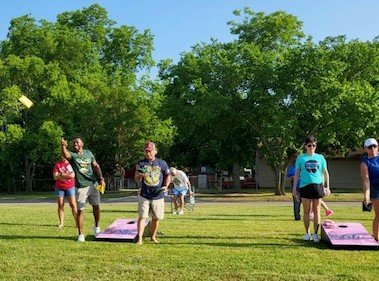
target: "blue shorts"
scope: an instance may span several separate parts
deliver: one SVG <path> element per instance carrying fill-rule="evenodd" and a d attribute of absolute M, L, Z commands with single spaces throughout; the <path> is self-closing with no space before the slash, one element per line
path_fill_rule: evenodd
<path fill-rule="evenodd" d="M 63 190 L 56 188 L 55 189 L 55 193 L 57 196 L 58 197 L 66 197 L 75 196 L 75 187 L 72 187 L 67 190 Z"/>
<path fill-rule="evenodd" d="M 184 195 L 184 197 L 187 193 L 188 189 L 179 189 L 173 188 L 173 195 L 175 196 Z"/>

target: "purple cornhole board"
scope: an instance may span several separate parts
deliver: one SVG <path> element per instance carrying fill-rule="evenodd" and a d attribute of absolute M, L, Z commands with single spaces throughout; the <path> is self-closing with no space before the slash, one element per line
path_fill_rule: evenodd
<path fill-rule="evenodd" d="M 135 243 L 137 240 L 137 233 L 138 235 L 137 226 L 137 219 L 117 219 L 107 228 L 103 231 L 98 234 L 95 238 L 95 240 L 105 241 L 126 242 L 130 242 Z M 145 229 L 144 236 L 149 234 L 150 226 L 149 224 L 150 222 L 146 220 L 145 223 Z"/>
<path fill-rule="evenodd" d="M 361 223 L 349 222 L 324 222 L 321 227 L 321 239 L 327 243 L 331 248 L 338 249 L 379 249 L 379 243 L 372 237 Z"/>

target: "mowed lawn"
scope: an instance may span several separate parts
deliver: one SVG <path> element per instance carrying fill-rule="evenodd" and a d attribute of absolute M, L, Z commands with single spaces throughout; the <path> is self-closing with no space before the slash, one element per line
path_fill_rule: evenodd
<path fill-rule="evenodd" d="M 0 204 L 0 280 L 203 280 L 377 280 L 379 274 L 378 251 L 359 251 L 333 250 L 323 243 L 316 244 L 311 241 L 302 241 L 304 231 L 302 222 L 293 221 L 291 204 L 283 202 L 235 202 L 231 203 L 198 203 L 194 213 L 187 213 L 182 216 L 169 214 L 169 204 L 166 209 L 166 219 L 162 222 L 160 230 L 164 233 L 159 238 L 161 244 L 152 244 L 147 237 L 141 247 L 131 243 L 93 241 L 91 230 L 94 221 L 89 207 L 86 212 L 85 224 L 87 243 L 76 243 L 76 231 L 69 207 L 66 203 L 66 225 L 64 229 L 57 229 L 56 205 L 51 203 L 31 204 Z M 342 203 L 332 202 L 331 206 L 335 213 L 333 217 L 334 221 L 357 221 L 363 223 L 370 233 L 373 213 L 363 213 L 359 202 L 355 203 Z M 136 218 L 136 203 L 108 203 L 102 205 L 101 229 L 111 224 L 117 218 Z"/>

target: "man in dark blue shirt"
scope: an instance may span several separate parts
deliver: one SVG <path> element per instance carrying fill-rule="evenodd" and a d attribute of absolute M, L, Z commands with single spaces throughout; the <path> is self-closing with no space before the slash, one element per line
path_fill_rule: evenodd
<path fill-rule="evenodd" d="M 138 244 L 141 245 L 145 226 L 145 220 L 151 217 L 151 241 L 158 243 L 156 236 L 158 231 L 159 223 L 164 217 L 164 196 L 171 181 L 169 167 L 165 161 L 156 157 L 157 151 L 155 144 L 150 141 L 146 143 L 144 150 L 145 154 L 145 158 L 139 161 L 136 166 L 135 178 L 136 182 L 141 182 L 141 188 L 139 192 L 139 198 L 138 211 L 139 215 L 138 224 Z"/>
<path fill-rule="evenodd" d="M 299 192 L 298 192 L 297 192 L 297 196 L 293 196 L 293 204 L 294 216 L 295 220 L 299 220 L 301 219 L 300 214 L 301 198 Z M 289 166 L 287 173 L 287 177 L 290 181 L 291 186 L 291 190 L 292 192 L 294 178 L 295 172 L 295 166 L 291 166 L 290 168 Z M 298 181 L 298 185 L 296 188 L 297 190 L 298 191 L 300 181 Z"/>

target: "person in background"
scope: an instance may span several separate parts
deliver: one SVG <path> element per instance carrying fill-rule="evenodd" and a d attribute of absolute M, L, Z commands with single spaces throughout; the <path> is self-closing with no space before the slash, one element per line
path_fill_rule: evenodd
<path fill-rule="evenodd" d="M 64 226 L 64 198 L 67 197 L 73 215 L 77 226 L 77 206 L 75 198 L 75 174 L 72 167 L 68 161 L 62 156 L 62 160 L 57 162 L 53 169 L 53 177 L 55 181 L 55 192 L 57 196 L 58 211 L 58 215 L 59 223 L 58 227 L 61 228 Z"/>
<path fill-rule="evenodd" d="M 139 216 L 137 225 L 138 231 L 138 239 L 137 244 L 142 245 L 144 229 L 145 229 L 145 220 L 151 217 L 151 242 L 159 243 L 156 237 L 158 230 L 160 221 L 164 219 L 164 200 L 165 194 L 170 183 L 171 182 L 170 171 L 166 161 L 156 158 L 157 150 L 154 142 L 148 141 L 144 148 L 144 153 L 145 157 L 136 164 L 136 169 L 134 178 L 136 182 L 141 184 L 139 195 L 138 212 Z"/>
<path fill-rule="evenodd" d="M 84 143 L 80 137 L 75 137 L 73 140 L 73 145 L 75 152 L 72 152 L 67 149 L 68 144 L 66 140 L 62 138 L 61 142 L 62 156 L 68 160 L 72 166 L 76 176 L 77 197 L 78 213 L 78 232 L 79 230 L 78 242 L 85 242 L 85 237 L 83 231 L 84 210 L 86 206 L 87 199 L 92 206 L 92 207 L 95 224 L 93 227 L 93 232 L 94 236 L 98 235 L 101 231 L 99 226 L 100 214 L 100 194 L 97 188 L 99 184 L 105 188 L 105 182 L 102 171 L 93 154 L 90 150 L 84 149 Z"/>
<path fill-rule="evenodd" d="M 299 191 L 299 184 L 300 182 L 298 180 L 298 184 L 296 187 L 296 193 L 293 197 L 293 204 L 294 218 L 297 222 L 298 221 L 301 219 L 300 211 L 301 205 L 301 199 Z M 287 175 L 286 175 L 290 182 L 291 189 L 294 188 L 293 184 L 295 173 L 295 166 L 292 166 L 288 168 Z"/>
<path fill-rule="evenodd" d="M 321 222 L 320 212 L 321 198 L 325 195 L 324 188 L 328 194 L 330 194 L 329 179 L 329 173 L 327 169 L 327 163 L 323 155 L 316 153 L 317 141 L 313 136 L 308 136 L 305 141 L 306 152 L 298 156 L 295 165 L 295 173 L 292 191 L 293 196 L 295 197 L 297 193 L 297 185 L 300 180 L 299 188 L 300 194 L 302 200 L 304 213 L 304 224 L 306 233 L 304 236 L 304 240 L 313 240 L 317 244 L 320 240 L 320 239 L 317 233 Z M 311 205 L 313 210 L 315 218 L 314 219 L 314 233 L 310 235 L 310 213 Z"/>
<path fill-rule="evenodd" d="M 296 187 L 297 191 L 297 192 L 296 196 L 293 196 L 293 201 L 294 217 L 296 221 L 301 219 L 300 213 L 301 199 L 300 193 L 299 190 L 299 186 Z M 332 216 L 333 212 L 321 198 L 320 201 L 321 206 L 325 211 L 325 216 L 328 217 Z M 290 181 L 291 185 L 292 188 L 293 184 L 293 181 L 295 173 L 295 166 L 290 166 L 292 167 L 288 168 L 287 177 Z M 314 214 L 312 211 L 312 207 L 311 205 L 310 220 L 314 221 Z M 300 182 L 301 181 L 298 181 L 298 186 Z"/>
<path fill-rule="evenodd" d="M 372 224 L 373 236 L 376 241 L 379 241 L 379 165 L 378 144 L 377 140 L 373 138 L 369 138 L 364 142 L 364 146 L 367 156 L 363 157 L 360 168 L 362 183 L 363 190 L 364 194 L 364 203 L 367 205 L 372 204 L 375 214 Z"/>
<path fill-rule="evenodd" d="M 330 218 L 333 214 L 334 213 L 327 205 L 323 200 L 324 199 L 320 199 L 320 203 L 321 207 L 325 210 L 325 216 L 328 218 Z M 311 204 L 310 220 L 314 220 L 314 213 L 312 211 L 312 206 Z"/>
<path fill-rule="evenodd" d="M 179 170 L 171 166 L 170 170 L 171 180 L 174 186 L 173 191 L 173 195 L 172 199 L 174 204 L 174 207 L 173 214 L 176 214 L 183 215 L 184 211 L 183 209 L 184 207 L 184 201 L 185 203 L 184 197 L 187 193 L 188 192 L 190 196 L 192 193 L 191 188 L 191 184 L 186 174 L 181 170 Z"/>

